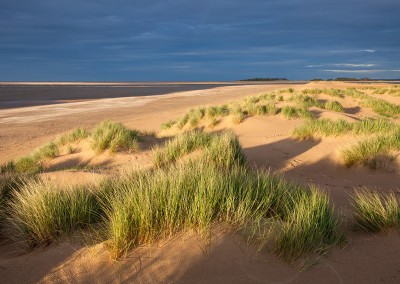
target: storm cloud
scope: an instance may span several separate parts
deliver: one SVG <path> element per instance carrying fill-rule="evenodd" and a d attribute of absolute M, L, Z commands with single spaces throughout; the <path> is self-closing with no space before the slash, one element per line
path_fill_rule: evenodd
<path fill-rule="evenodd" d="M 400 1 L 388 0 L 317 1 L 277 0 L 268 1 L 260 0 L 216 0 L 191 1 L 185 0 L 110 1 L 104 0 L 90 1 L 29 0 L 13 1 L 3 0 L 0 4 L 0 81 L 114 81 L 174 81 L 231 80 L 253 77 L 286 77 L 290 79 L 331 78 L 343 76 L 381 78 L 400 78 L 400 58 Z"/>

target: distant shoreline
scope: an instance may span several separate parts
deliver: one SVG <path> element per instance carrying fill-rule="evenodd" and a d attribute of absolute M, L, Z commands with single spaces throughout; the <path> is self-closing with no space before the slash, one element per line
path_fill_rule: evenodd
<path fill-rule="evenodd" d="M 308 83 L 308 81 L 295 81 L 289 82 L 285 81 L 283 82 L 182 82 L 153 82 L 149 83 L 143 82 L 4 82 L 0 83 L 0 109 L 9 109 L 13 108 L 46 105 L 82 101 L 112 98 L 138 97 L 162 95 L 166 95 L 171 93 L 204 90 L 229 86 L 262 85 L 288 85 L 292 84 L 295 85 Z"/>

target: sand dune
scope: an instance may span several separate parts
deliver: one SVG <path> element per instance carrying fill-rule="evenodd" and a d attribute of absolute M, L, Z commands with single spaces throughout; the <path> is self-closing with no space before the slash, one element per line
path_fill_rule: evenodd
<path fill-rule="evenodd" d="M 74 283 L 83 282 L 106 283 L 323 283 L 396 283 L 400 281 L 399 261 L 400 249 L 400 235 L 396 232 L 382 233 L 373 235 L 348 229 L 349 244 L 343 248 L 337 247 L 330 254 L 319 259 L 318 264 L 310 263 L 310 269 L 300 272 L 296 266 L 284 263 L 269 251 L 257 252 L 257 247 L 247 244 L 245 238 L 225 232 L 222 228 L 216 228 L 211 238 L 206 240 L 193 232 L 186 232 L 174 238 L 132 250 L 125 259 L 111 262 L 104 243 L 93 245 L 82 245 L 77 237 L 28 253 L 18 253 L 12 244 L 0 245 L 0 277 L 7 283 Z M 338 155 L 338 145 L 342 147 L 358 139 L 349 135 L 302 141 L 293 138 L 291 134 L 294 128 L 302 124 L 304 120 L 288 120 L 278 116 L 257 116 L 247 118 L 240 124 L 233 124 L 228 121 L 221 122 L 213 131 L 231 128 L 239 138 L 249 163 L 260 170 L 269 170 L 283 174 L 288 178 L 303 184 L 314 184 L 328 192 L 337 212 L 349 219 L 349 193 L 356 188 L 367 186 L 383 192 L 398 189 L 400 178 L 400 160 L 398 156 L 389 166 L 376 170 L 360 167 L 348 169 L 344 167 Z M 0 110 L 0 163 L 30 152 L 34 148 L 53 137 L 77 126 L 90 127 L 106 118 L 121 122 L 130 127 L 151 131 L 159 130 L 161 123 L 178 117 L 193 106 L 221 104 L 275 89 L 289 87 L 282 85 L 246 85 L 240 86 L 219 87 L 209 90 L 193 91 L 141 98 L 119 98 L 31 107 L 7 110 Z M 62 183 L 77 179 L 85 183 L 114 172 L 122 167 L 145 167 L 151 164 L 151 147 L 157 143 L 153 141 L 147 144 L 145 152 L 131 154 L 95 155 L 87 145 L 80 145 L 79 151 L 71 155 L 63 155 L 52 160 L 48 166 L 52 169 L 74 166 L 106 166 L 102 172 L 72 170 L 44 174 L 45 178 Z M 343 119 L 351 123 L 374 114 L 367 108 L 358 108 L 354 101 L 347 98 L 338 98 L 345 109 L 344 114 L 317 108 L 310 108 L 319 118 Z M 312 88 L 360 86 L 356 84 L 329 82 L 294 86 L 296 90 Z M 398 104 L 398 97 L 378 96 Z M 321 100 L 333 99 L 322 95 Z"/>

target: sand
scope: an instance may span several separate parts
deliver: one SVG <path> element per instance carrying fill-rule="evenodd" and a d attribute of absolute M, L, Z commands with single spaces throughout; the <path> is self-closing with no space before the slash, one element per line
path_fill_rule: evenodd
<path fill-rule="evenodd" d="M 350 227 L 346 233 L 350 243 L 343 248 L 337 247 L 328 255 L 321 258 L 307 270 L 301 272 L 295 267 L 281 261 L 269 251 L 258 253 L 256 247 L 247 244 L 243 238 L 217 229 L 208 243 L 194 232 L 186 232 L 169 240 L 165 240 L 147 247 L 141 247 L 131 251 L 126 259 L 119 261 L 111 261 L 104 244 L 82 245 L 79 238 L 64 240 L 43 249 L 37 249 L 29 253 L 18 252 L 13 244 L 0 246 L 0 277 L 7 283 L 59 283 L 63 282 L 74 283 L 82 282 L 103 283 L 265 283 L 395 283 L 400 282 L 400 235 L 396 232 L 383 233 L 376 235 L 353 231 Z M 117 98 L 0 110 L 0 163 L 28 153 L 34 148 L 56 136 L 78 126 L 90 127 L 106 118 L 123 123 L 130 127 L 151 131 L 158 130 L 162 122 L 176 118 L 193 106 L 224 103 L 278 88 L 289 87 L 282 85 L 247 85 L 217 87 L 209 90 L 187 91 L 161 96 L 134 98 Z M 386 168 L 375 171 L 361 167 L 348 169 L 343 166 L 338 156 L 338 145 L 345 145 L 357 139 L 350 136 L 323 139 L 315 141 L 299 141 L 292 138 L 290 134 L 294 127 L 301 124 L 303 120 L 287 120 L 275 115 L 274 117 L 250 117 L 238 125 L 223 123 L 214 130 L 231 127 L 238 136 L 250 164 L 259 169 L 269 169 L 283 174 L 289 179 L 305 184 L 315 184 L 328 192 L 338 214 L 349 217 L 348 194 L 356 188 L 367 186 L 384 192 L 399 188 L 400 174 L 399 158 Z M 102 172 L 70 171 L 47 174 L 46 178 L 62 183 L 75 178 L 89 183 L 94 179 L 111 173 L 118 168 L 125 167 L 145 166 L 150 164 L 151 147 L 159 141 L 146 141 L 146 150 L 141 153 L 95 156 L 86 145 L 80 145 L 80 150 L 74 155 L 62 155 L 50 163 L 54 169 L 67 165 L 108 166 Z M 372 114 L 370 110 L 357 108 L 351 100 L 338 99 L 345 107 L 347 113 L 341 114 L 313 109 L 318 116 L 335 119 L 342 118 L 351 122 Z M 351 86 L 355 84 L 334 83 L 313 83 L 295 86 L 295 89 Z M 398 103 L 398 98 L 385 95 L 377 96 Z"/>

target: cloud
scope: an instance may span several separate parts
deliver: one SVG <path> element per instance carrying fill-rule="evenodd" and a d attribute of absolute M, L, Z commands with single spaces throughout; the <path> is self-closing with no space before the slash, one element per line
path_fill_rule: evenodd
<path fill-rule="evenodd" d="M 377 51 L 374 49 L 365 49 L 363 50 L 360 51 L 362 52 L 375 53 Z"/>
<path fill-rule="evenodd" d="M 361 64 L 345 63 L 341 63 L 337 64 L 329 64 L 335 66 L 352 67 L 372 67 L 377 65 L 375 64 Z"/>
<path fill-rule="evenodd" d="M 342 73 L 371 73 L 388 72 L 400 72 L 400 70 L 335 70 L 330 69 L 326 70 L 320 70 L 325 72 Z"/>

